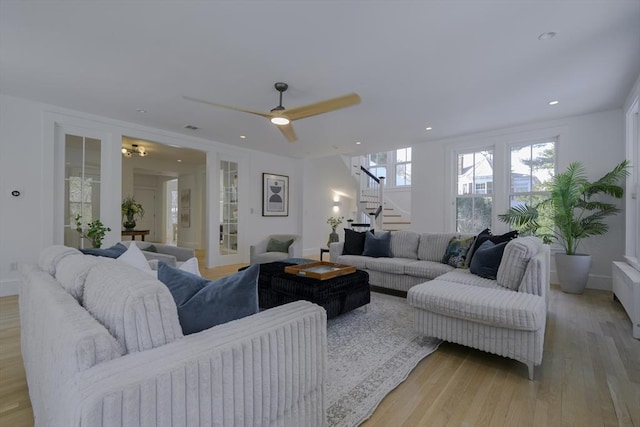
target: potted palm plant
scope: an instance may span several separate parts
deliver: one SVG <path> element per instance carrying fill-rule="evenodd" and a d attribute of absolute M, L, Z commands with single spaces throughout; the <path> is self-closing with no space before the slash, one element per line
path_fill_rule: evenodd
<path fill-rule="evenodd" d="M 577 253 L 579 243 L 587 237 L 605 234 L 609 228 L 603 219 L 616 214 L 621 210 L 615 205 L 602 200 L 597 196 L 606 195 L 619 199 L 623 197 L 623 189 L 619 182 L 629 174 L 630 163 L 625 160 L 595 182 L 588 182 L 583 165 L 579 162 L 571 163 L 565 171 L 554 176 L 548 185 L 549 197 L 533 205 L 524 204 L 510 208 L 507 213 L 499 215 L 499 219 L 509 224 L 524 234 L 533 234 L 542 238 L 545 243 L 556 241 L 563 247 L 565 253 L 555 253 L 556 268 L 562 291 L 570 293 L 583 293 L 586 286 L 591 262 L 590 255 Z M 549 216 L 551 226 L 543 226 L 542 216 Z"/>
<path fill-rule="evenodd" d="M 132 196 L 127 196 L 123 201 L 121 207 L 122 216 L 124 220 L 123 223 L 123 227 L 127 230 L 134 230 L 136 225 L 135 216 L 144 217 L 144 209 L 140 203 L 136 202 Z"/>

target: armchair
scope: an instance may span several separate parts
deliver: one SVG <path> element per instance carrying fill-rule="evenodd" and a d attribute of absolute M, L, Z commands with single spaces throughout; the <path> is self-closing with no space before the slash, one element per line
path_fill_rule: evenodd
<path fill-rule="evenodd" d="M 301 257 L 301 240 L 300 236 L 293 234 L 274 234 L 267 236 L 256 244 L 250 246 L 250 264 L 259 264 L 277 261 L 287 258 Z M 287 252 L 268 252 L 267 249 L 271 238 L 281 242 L 292 240 L 294 241 L 289 247 Z"/>

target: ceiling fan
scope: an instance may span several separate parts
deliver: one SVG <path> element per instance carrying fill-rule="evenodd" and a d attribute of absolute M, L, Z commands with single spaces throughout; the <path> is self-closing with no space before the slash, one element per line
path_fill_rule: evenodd
<path fill-rule="evenodd" d="M 360 96 L 354 92 L 346 95 L 307 105 L 286 109 L 282 104 L 283 93 L 288 89 L 288 83 L 278 82 L 274 85 L 280 96 L 279 105 L 274 108 L 269 112 L 260 112 L 216 103 L 183 95 L 184 99 L 228 109 L 258 115 L 270 119 L 278 128 L 290 142 L 296 141 L 297 137 L 291 124 L 292 121 L 309 117 L 325 113 L 360 103 Z"/>

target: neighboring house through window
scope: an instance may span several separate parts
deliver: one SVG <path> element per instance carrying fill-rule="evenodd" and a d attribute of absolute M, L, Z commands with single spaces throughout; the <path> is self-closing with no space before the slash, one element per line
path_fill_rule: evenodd
<path fill-rule="evenodd" d="M 476 233 L 485 228 L 490 228 L 492 220 L 493 190 L 494 173 L 493 168 L 493 149 L 487 150 L 457 153 L 457 175 L 456 180 L 457 184 L 456 205 L 456 231 L 463 233 Z"/>

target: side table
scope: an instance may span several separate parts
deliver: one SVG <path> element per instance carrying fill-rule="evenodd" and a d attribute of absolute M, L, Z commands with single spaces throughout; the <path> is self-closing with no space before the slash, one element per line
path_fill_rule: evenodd
<path fill-rule="evenodd" d="M 320 249 L 320 261 L 323 261 L 323 256 L 325 253 L 329 253 L 330 251 L 329 249 L 321 248 Z"/>

